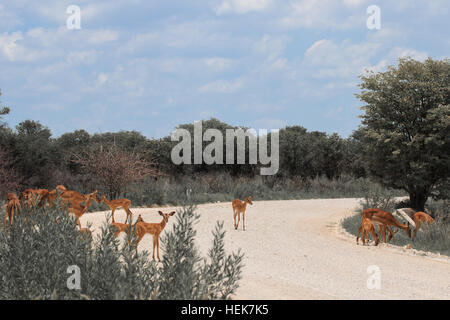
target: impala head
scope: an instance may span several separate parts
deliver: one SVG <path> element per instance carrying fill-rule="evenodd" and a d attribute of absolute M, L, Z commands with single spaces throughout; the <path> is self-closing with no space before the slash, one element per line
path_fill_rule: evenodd
<path fill-rule="evenodd" d="M 67 189 L 62 185 L 58 185 L 57 187 L 56 185 L 56 190 L 60 193 L 65 192 L 63 191 L 67 191 Z"/>
<path fill-rule="evenodd" d="M 14 200 L 18 200 L 18 198 L 16 194 L 14 193 L 8 193 L 7 196 L 6 201 L 8 202 Z"/>
<path fill-rule="evenodd" d="M 90 199 L 92 199 L 98 203 L 102 201 L 103 200 L 98 197 L 98 192 L 96 189 L 95 191 L 89 194 L 87 194 L 87 198 Z"/>
<path fill-rule="evenodd" d="M 158 211 L 159 215 L 163 216 L 165 222 L 167 223 L 169 219 L 169 217 L 174 215 L 175 213 L 175 211 L 168 213 L 167 214 L 162 212 L 163 211 Z"/>
<path fill-rule="evenodd" d="M 253 197 L 249 196 L 245 199 L 245 202 L 249 203 L 250 205 L 254 204 L 252 202 L 252 198 Z"/>

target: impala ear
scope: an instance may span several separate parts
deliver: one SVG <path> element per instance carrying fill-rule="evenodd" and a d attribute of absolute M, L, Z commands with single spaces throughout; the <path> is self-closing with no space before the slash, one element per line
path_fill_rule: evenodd
<path fill-rule="evenodd" d="M 176 212 L 174 211 L 168 214 L 171 215 L 169 216 L 173 216 Z"/>
<path fill-rule="evenodd" d="M 159 215 L 163 215 L 163 212 L 162 211 L 158 211 Z"/>

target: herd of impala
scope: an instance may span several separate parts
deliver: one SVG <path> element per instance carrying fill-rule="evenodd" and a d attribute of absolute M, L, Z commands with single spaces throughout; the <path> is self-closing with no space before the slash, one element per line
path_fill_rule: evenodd
<path fill-rule="evenodd" d="M 392 229 L 392 227 L 396 227 L 399 229 L 403 229 L 409 238 L 411 238 L 411 233 L 410 224 L 415 228 L 412 237 L 413 241 L 416 238 L 417 232 L 424 224 L 430 224 L 434 222 L 434 220 L 431 216 L 424 212 L 420 211 L 417 212 L 410 208 L 404 208 L 398 209 L 394 212 L 405 218 L 408 222 L 405 224 L 400 223 L 391 213 L 374 208 L 370 208 L 362 211 L 361 216 L 361 225 L 358 230 L 356 241 L 358 245 L 359 237 L 362 233 L 362 241 L 365 246 L 369 240 L 369 234 L 371 234 L 374 240 L 376 246 L 379 242 L 379 238 L 376 233 L 375 229 L 375 225 L 378 225 L 379 235 L 383 237 L 383 240 L 386 244 L 386 232 L 389 232 L 388 241 L 391 240 L 395 233 Z"/>
<path fill-rule="evenodd" d="M 81 228 L 80 219 L 87 211 L 93 200 L 98 203 L 103 202 L 112 210 L 112 221 L 111 225 L 115 230 L 115 237 L 124 232 L 135 232 L 137 238 L 136 250 L 139 243 L 147 233 L 153 236 L 153 260 L 155 256 L 155 247 L 157 252 L 157 257 L 160 261 L 159 250 L 159 237 L 169 219 L 176 212 L 165 213 L 158 211 L 163 219 L 160 223 L 146 223 L 140 214 L 131 230 L 129 227 L 132 220 L 131 203 L 130 199 L 122 199 L 108 200 L 104 194 L 100 199 L 96 190 L 88 194 L 82 194 L 76 191 L 67 190 L 63 185 L 58 185 L 55 190 L 50 191 L 46 189 L 27 189 L 21 193 L 19 197 L 14 193 L 7 194 L 5 207 L 6 213 L 4 220 L 4 228 L 8 227 L 7 222 L 12 226 L 15 213 L 23 206 L 30 208 L 34 206 L 47 207 L 52 207 L 55 201 L 59 200 L 61 205 L 76 217 L 76 222 L 81 232 L 87 234 L 92 232 L 87 228 Z M 361 214 L 361 223 L 356 240 L 357 245 L 361 234 L 363 245 L 368 244 L 370 233 L 378 246 L 379 238 L 375 230 L 377 224 L 380 236 L 386 244 L 386 232 L 390 233 L 387 240 L 391 240 L 395 232 L 392 227 L 402 228 L 411 239 L 411 233 L 410 224 L 414 226 L 413 240 L 416 236 L 417 231 L 422 225 L 434 222 L 433 218 L 424 212 L 417 212 L 409 208 L 397 209 L 396 213 L 401 215 L 409 222 L 403 225 L 390 213 L 374 208 L 364 210 Z M 242 213 L 242 227 L 245 231 L 245 213 L 247 204 L 253 205 L 251 196 L 242 201 L 236 198 L 232 203 L 234 228 L 238 229 Z M 123 208 L 126 213 L 125 223 L 117 223 L 114 217 L 115 209 Z"/>

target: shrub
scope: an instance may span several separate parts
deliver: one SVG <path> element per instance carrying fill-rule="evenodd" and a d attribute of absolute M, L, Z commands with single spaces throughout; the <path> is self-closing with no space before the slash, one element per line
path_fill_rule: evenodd
<path fill-rule="evenodd" d="M 238 286 L 242 265 L 242 254 L 225 255 L 223 240 L 224 233 L 220 223 L 214 232 L 214 241 L 208 257 L 202 259 L 198 254 L 194 242 L 193 224 L 195 219 L 194 206 L 178 211 L 178 221 L 164 239 L 166 252 L 161 269 L 151 260 L 147 252 L 137 253 L 133 244 L 134 237 L 130 234 L 131 245 L 127 242 L 122 247 L 107 222 L 102 226 L 100 234 L 93 239 L 80 233 L 77 229 L 73 218 L 59 208 L 24 210 L 16 214 L 14 225 L 0 231 L 0 299 L 202 299 L 229 299 Z M 68 290 L 68 266 L 79 266 L 81 278 L 81 290 Z M 175 288 L 183 288 L 183 295 Z"/>

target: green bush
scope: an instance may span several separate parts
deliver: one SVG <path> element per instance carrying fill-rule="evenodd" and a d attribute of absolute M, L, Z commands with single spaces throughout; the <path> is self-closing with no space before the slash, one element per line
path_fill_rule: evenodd
<path fill-rule="evenodd" d="M 243 256 L 239 253 L 226 255 L 224 250 L 222 225 L 218 224 L 213 234 L 214 241 L 208 256 L 204 258 L 200 257 L 194 242 L 195 233 L 192 226 L 196 219 L 193 207 L 185 207 L 177 213 L 177 221 L 164 238 L 165 256 L 161 267 L 149 259 L 149 255 L 147 251 L 137 253 L 133 244 L 134 237 L 130 234 L 131 246 L 127 242 L 122 246 L 107 222 L 102 226 L 100 234 L 93 239 L 79 232 L 76 227 L 74 219 L 65 212 L 56 208 L 48 210 L 40 209 L 24 210 L 15 215 L 14 225 L 0 231 L 0 299 L 182 299 L 229 299 L 236 290 L 241 274 Z M 81 289 L 68 290 L 67 281 L 71 275 L 68 271 L 68 266 L 79 266 L 81 278 Z"/>

